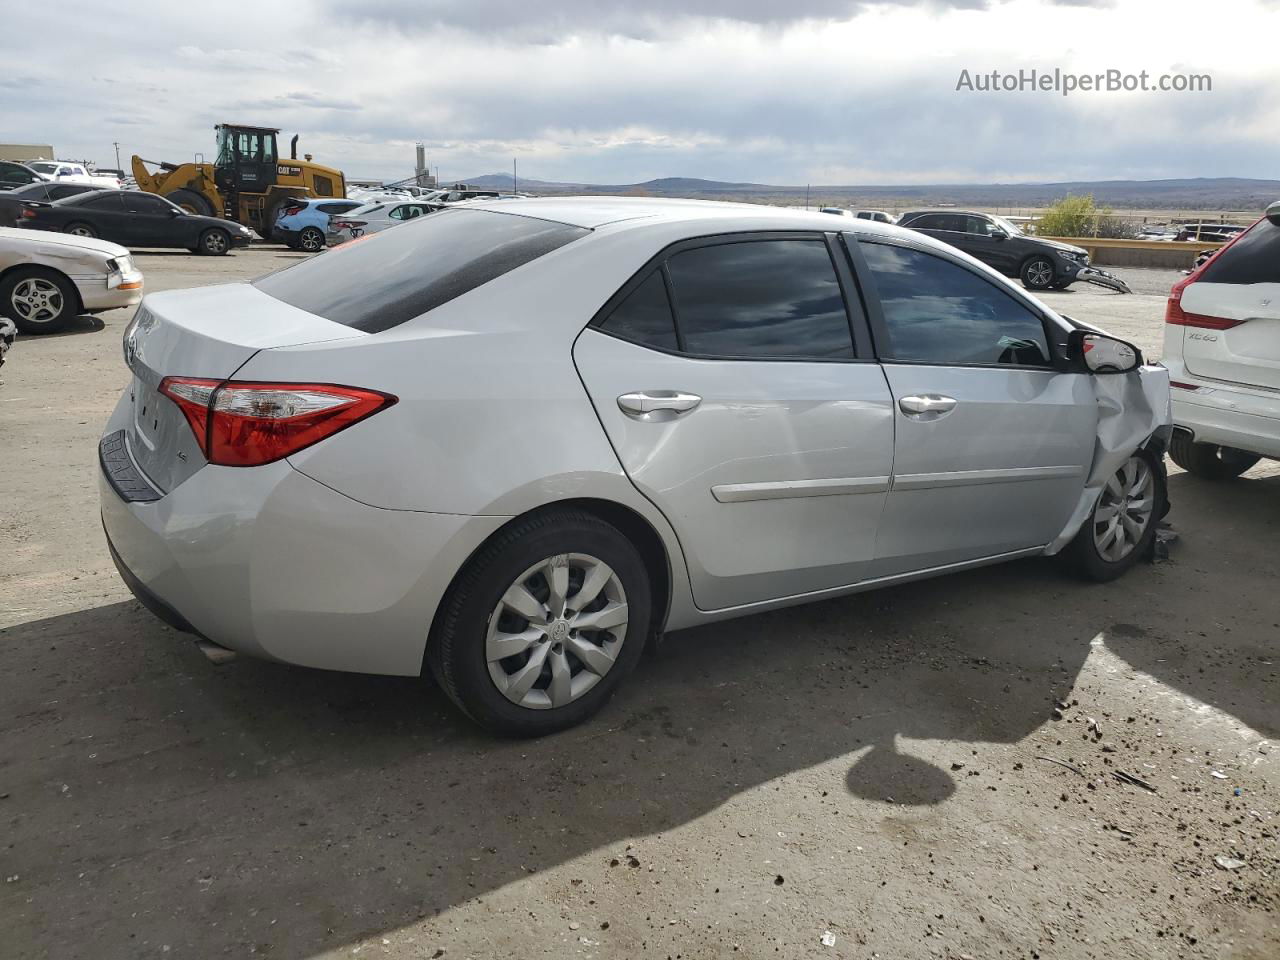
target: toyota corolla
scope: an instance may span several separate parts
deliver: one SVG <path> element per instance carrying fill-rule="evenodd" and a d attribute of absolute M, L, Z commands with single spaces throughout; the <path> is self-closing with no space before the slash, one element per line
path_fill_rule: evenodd
<path fill-rule="evenodd" d="M 220 659 L 238 653 L 316 668 L 403 675 L 428 671 L 471 718 L 499 733 L 536 736 L 590 716 L 634 669 L 647 642 L 660 632 L 1020 557 L 1064 553 L 1085 576 L 1104 581 L 1125 572 L 1149 549 L 1166 502 L 1161 458 L 1170 428 L 1167 372 L 1144 363 L 1135 347 L 1063 318 L 972 258 L 919 233 L 869 221 L 755 206 L 638 199 L 579 198 L 501 201 L 442 211 L 250 282 L 148 295 L 126 333 L 124 352 L 132 377 L 100 441 L 102 520 L 122 578 L 147 606 Z"/>

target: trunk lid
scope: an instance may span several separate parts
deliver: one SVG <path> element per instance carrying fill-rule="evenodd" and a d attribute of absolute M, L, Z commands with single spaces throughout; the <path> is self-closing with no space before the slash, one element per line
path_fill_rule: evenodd
<path fill-rule="evenodd" d="M 1242 285 L 1197 282 L 1187 286 L 1182 299 L 1182 309 L 1187 312 L 1243 322 L 1223 330 L 1185 327 L 1183 331 L 1183 357 L 1188 372 L 1196 376 L 1249 386 L 1280 390 L 1280 282 Z"/>
<path fill-rule="evenodd" d="M 167 493 L 207 463 L 188 423 L 176 404 L 157 389 L 166 376 L 198 377 L 213 380 L 228 379 L 261 349 L 364 337 L 368 334 L 314 315 L 276 299 L 247 284 L 227 284 L 188 290 L 150 294 L 143 300 L 124 336 L 124 357 L 133 378 L 126 393 L 130 410 L 125 428 L 129 451 L 138 466 L 162 493 Z"/>
<path fill-rule="evenodd" d="M 1192 323 L 1183 330 L 1183 358 L 1187 371 L 1195 376 L 1267 389 L 1280 390 L 1280 224 L 1264 217 L 1208 262 L 1184 289 L 1180 298 L 1183 313 L 1232 322 L 1220 330 Z"/>

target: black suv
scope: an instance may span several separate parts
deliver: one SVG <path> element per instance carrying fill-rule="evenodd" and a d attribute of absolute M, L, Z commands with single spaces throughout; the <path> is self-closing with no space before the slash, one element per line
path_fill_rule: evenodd
<path fill-rule="evenodd" d="M 1092 274 L 1103 272 L 1090 268 L 1087 250 L 1058 242 L 1026 235 L 1013 224 L 1001 217 L 973 212 L 944 210 L 907 212 L 899 218 L 898 225 L 926 234 L 947 243 L 980 260 L 1006 276 L 1021 279 L 1025 287 L 1033 290 L 1064 289 L 1078 279 L 1089 279 Z"/>

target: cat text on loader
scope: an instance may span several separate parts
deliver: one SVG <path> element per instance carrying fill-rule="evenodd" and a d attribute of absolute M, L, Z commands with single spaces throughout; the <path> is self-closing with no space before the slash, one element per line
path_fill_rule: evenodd
<path fill-rule="evenodd" d="M 296 154 L 298 136 L 292 138 L 289 157 L 281 158 L 277 150 L 278 129 L 221 123 L 215 127 L 217 148 L 215 162 L 207 163 L 199 153 L 193 162 L 179 165 L 146 161 L 135 155 L 132 159 L 133 174 L 140 189 L 161 195 L 191 213 L 223 217 L 248 226 L 269 240 L 279 210 L 290 197 L 345 197 L 345 178 L 341 171 L 312 162 L 310 155 L 299 161 Z M 160 168 L 153 173 L 147 170 L 147 164 Z"/>

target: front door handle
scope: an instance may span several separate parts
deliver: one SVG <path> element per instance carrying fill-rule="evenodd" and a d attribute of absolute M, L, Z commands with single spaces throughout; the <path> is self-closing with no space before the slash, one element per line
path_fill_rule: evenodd
<path fill-rule="evenodd" d="M 926 394 L 902 397 L 899 401 L 899 406 L 903 413 L 914 419 L 928 421 L 938 419 L 950 413 L 957 406 L 957 401 L 953 398 L 938 394 Z"/>
<path fill-rule="evenodd" d="M 690 393 L 666 390 L 655 390 L 623 394 L 617 398 L 618 405 L 624 414 L 635 419 L 650 421 L 668 420 L 690 412 L 697 408 L 701 402 L 701 397 Z"/>

